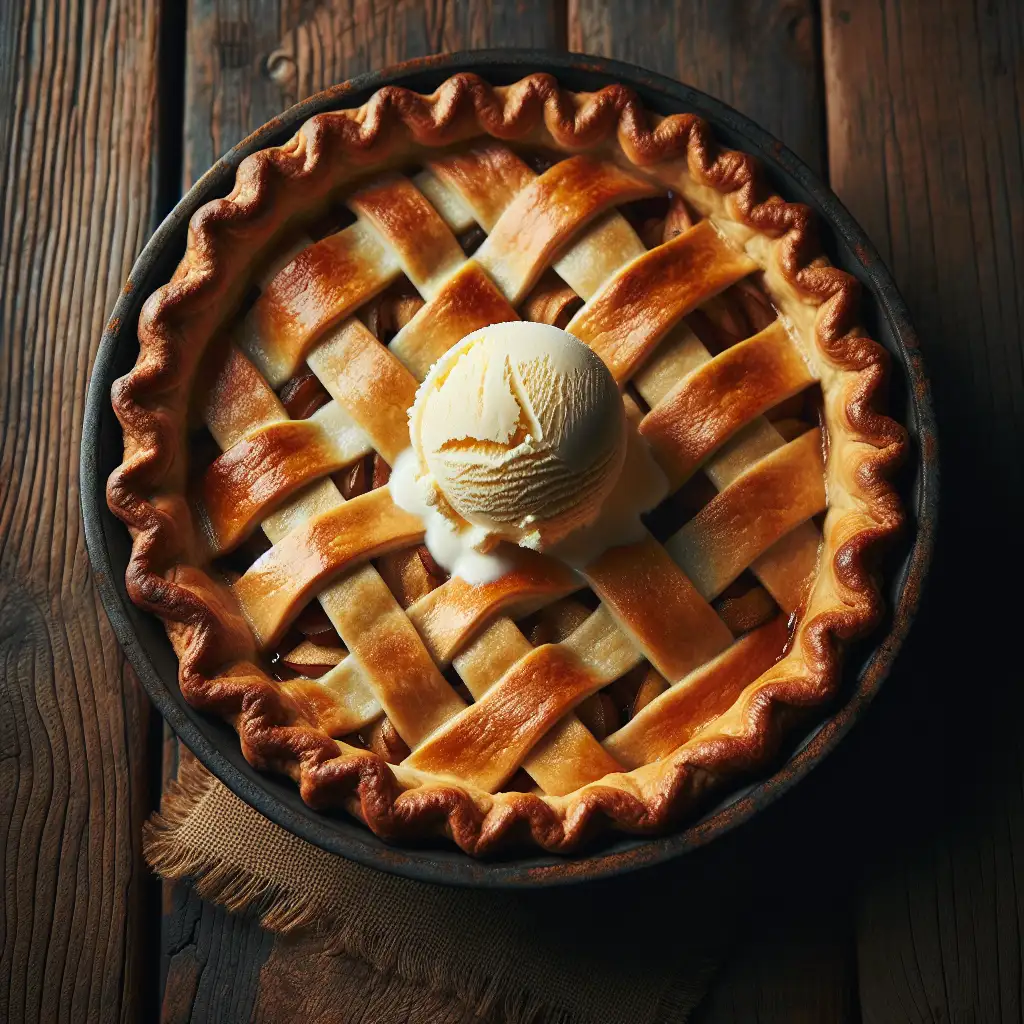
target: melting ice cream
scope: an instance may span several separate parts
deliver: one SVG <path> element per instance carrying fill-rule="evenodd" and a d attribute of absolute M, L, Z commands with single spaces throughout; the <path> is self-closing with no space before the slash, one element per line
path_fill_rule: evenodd
<path fill-rule="evenodd" d="M 490 326 L 467 336 L 434 365 L 418 392 L 410 418 L 410 433 L 421 476 L 434 490 L 434 507 L 461 527 L 473 528 L 475 546 L 484 550 L 500 538 L 542 551 L 594 519 L 621 471 L 625 450 L 625 423 L 621 396 L 606 366 L 587 346 L 560 329 L 544 324 L 515 322 Z"/>
<path fill-rule="evenodd" d="M 548 552 L 579 569 L 610 547 L 639 540 L 645 533 L 640 516 L 664 498 L 668 484 L 635 427 L 627 427 L 623 400 L 607 368 L 587 346 L 556 327 L 526 322 L 493 325 L 469 335 L 437 362 L 421 385 L 410 413 L 411 447 L 398 457 L 389 485 L 396 504 L 424 519 L 426 545 L 441 566 L 472 584 L 486 584 L 512 569 L 508 542 Z"/>

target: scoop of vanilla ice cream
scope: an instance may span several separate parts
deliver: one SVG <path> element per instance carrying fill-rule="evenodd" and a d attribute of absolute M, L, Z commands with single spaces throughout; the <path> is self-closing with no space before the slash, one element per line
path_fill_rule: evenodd
<path fill-rule="evenodd" d="M 557 327 L 529 322 L 512 322 L 488 326 L 467 336 L 435 364 L 419 389 L 410 416 L 410 434 L 423 479 L 439 511 L 472 527 L 483 550 L 500 538 L 540 550 L 555 543 L 595 518 L 621 470 L 625 452 L 625 421 L 622 398 L 608 369 L 586 345 Z"/>

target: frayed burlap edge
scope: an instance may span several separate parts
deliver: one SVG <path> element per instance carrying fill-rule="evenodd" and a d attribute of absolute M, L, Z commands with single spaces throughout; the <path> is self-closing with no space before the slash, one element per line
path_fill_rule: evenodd
<path fill-rule="evenodd" d="M 318 849 L 272 823 L 225 788 L 196 759 L 184 751 L 177 780 L 166 784 L 159 813 L 154 813 L 144 827 L 143 846 L 146 861 L 164 879 L 187 879 L 201 897 L 230 911 L 254 913 L 262 926 L 278 934 L 313 929 L 325 952 L 360 958 L 384 975 L 394 974 L 412 984 L 452 998 L 477 1014 L 496 1017 L 510 1024 L 581 1024 L 594 1019 L 592 1008 L 568 1008 L 549 995 L 560 986 L 549 976 L 541 986 L 549 996 L 540 995 L 520 976 L 513 956 L 507 969 L 451 962 L 415 945 L 387 916 L 365 910 L 379 899 L 408 899 L 402 887 L 423 885 L 385 876 Z M 683 1022 L 701 999 L 717 967 L 711 958 L 702 963 L 690 962 L 677 983 L 664 993 L 655 1013 L 646 1017 L 653 1022 Z M 361 900 L 362 885 L 375 887 L 373 897 Z M 470 897 L 463 893 L 451 899 L 487 899 L 485 893 Z M 568 1003 L 575 996 L 563 988 Z"/>
<path fill-rule="evenodd" d="M 292 891 L 287 884 L 241 866 L 235 861 L 192 842 L 185 831 L 204 803 L 217 795 L 218 781 L 194 758 L 183 758 L 177 778 L 165 785 L 160 811 L 152 814 L 143 831 L 143 849 L 148 865 L 164 879 L 187 879 L 201 897 L 234 913 L 252 909 L 258 913 L 261 925 L 269 930 L 284 933 L 316 924 L 323 913 L 317 902 Z M 287 844 L 303 842 L 251 811 L 264 822 L 264 828 L 282 833 L 274 839 Z"/>

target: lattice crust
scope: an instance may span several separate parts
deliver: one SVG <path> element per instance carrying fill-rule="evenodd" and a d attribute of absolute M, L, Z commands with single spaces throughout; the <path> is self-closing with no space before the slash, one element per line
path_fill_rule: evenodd
<path fill-rule="evenodd" d="M 251 762 L 291 774 L 313 806 L 346 805 L 383 836 L 398 837 L 441 829 L 470 853 L 485 853 L 513 834 L 554 850 L 570 850 L 602 820 L 635 832 L 663 827 L 732 775 L 765 765 L 776 748 L 783 711 L 822 703 L 839 683 L 838 643 L 873 624 L 881 606 L 864 558 L 871 543 L 897 529 L 902 514 L 883 474 L 903 450 L 903 431 L 871 407 L 885 370 L 884 352 L 856 328 L 856 284 L 814 252 L 808 210 L 759 193 L 751 159 L 716 147 L 695 117 L 651 118 L 625 88 L 572 95 L 541 74 L 502 89 L 460 74 L 430 97 L 384 88 L 363 109 L 314 116 L 290 143 L 244 160 L 232 195 L 204 206 L 193 218 L 188 250 L 172 281 L 149 299 L 140 322 L 140 362 L 114 389 L 114 404 L 125 430 L 125 461 L 109 480 L 108 501 L 134 534 L 129 593 L 166 619 L 187 700 L 233 719 Z M 590 346 L 647 408 L 625 395 L 632 446 L 643 438 L 675 491 L 701 473 L 717 494 L 661 544 L 653 536 L 607 551 L 577 573 L 553 558 L 518 550 L 512 571 L 485 587 L 434 578 L 416 554 L 422 523 L 394 505 L 385 486 L 345 500 L 333 476 L 375 452 L 389 465 L 408 444 L 407 411 L 430 365 L 470 330 L 522 316 L 558 322 Z M 310 602 L 317 601 L 345 646 L 324 648 L 308 640 L 292 654 L 294 664 L 328 668 L 319 678 L 275 682 L 260 666 Z M 779 314 L 716 353 L 706 348 L 686 318 L 695 311 L 728 323 L 755 273 Z M 573 709 L 646 662 L 644 698 L 623 727 L 595 736 Z M 418 308 L 387 345 L 356 314 L 402 277 L 419 293 Z M 776 602 L 781 611 L 739 638 L 713 604 L 746 569 L 761 581 L 745 602 L 752 615 Z M 183 429 L 198 412 L 221 451 L 188 498 Z M 817 383 L 823 395 L 823 429 L 776 428 L 764 415 Z M 331 398 L 310 416 L 292 420 L 275 391 L 306 367 Z M 638 235 L 619 208 L 670 191 L 677 197 L 655 237 Z M 261 531 L 271 546 L 228 584 L 208 566 Z M 384 722 L 403 763 L 394 765 L 342 738 Z M 340 197 L 355 220 L 317 242 L 303 233 Z M 547 608 L 547 621 L 562 620 L 555 642 L 533 645 L 515 620 Z M 514 150 L 517 142 L 565 154 L 540 174 Z M 565 616 L 556 603 L 584 587 L 598 596 L 597 610 Z M 457 239 L 473 228 L 486 236 L 469 258 Z M 502 791 L 520 768 L 532 779 L 532 791 Z M 260 294 L 240 320 L 236 310 L 254 283 Z M 638 459 L 627 458 L 623 487 Z"/>

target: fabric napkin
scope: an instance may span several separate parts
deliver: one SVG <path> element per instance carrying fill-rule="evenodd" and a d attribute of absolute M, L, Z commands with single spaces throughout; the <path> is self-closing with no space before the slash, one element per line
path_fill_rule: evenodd
<path fill-rule="evenodd" d="M 686 1021 L 706 990 L 732 930 L 736 910 L 726 895 L 693 870 L 701 859 L 691 857 L 622 878 L 552 889 L 508 892 L 452 888 L 405 879 L 369 869 L 322 850 L 290 834 L 241 801 L 183 750 L 177 781 L 165 788 L 160 811 L 147 823 L 144 849 L 150 865 L 164 878 L 188 878 L 202 897 L 233 910 L 253 909 L 267 929 L 283 932 L 314 928 L 325 949 L 362 958 L 376 969 L 450 996 L 476 1011 L 513 1024 L 656 1024 Z"/>

